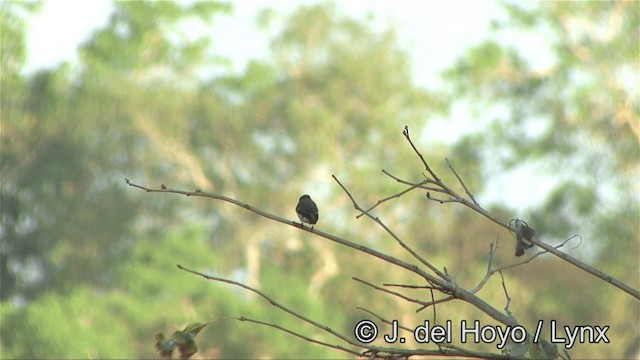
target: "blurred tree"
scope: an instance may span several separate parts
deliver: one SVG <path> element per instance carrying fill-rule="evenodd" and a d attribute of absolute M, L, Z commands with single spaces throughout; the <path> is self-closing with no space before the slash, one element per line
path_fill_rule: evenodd
<path fill-rule="evenodd" d="M 26 18 L 37 11 L 39 7 L 38 3 L 28 2 L 1 2 L 0 7 L 0 76 L 2 80 L 2 91 L 0 91 L 0 103 L 2 107 L 2 126 L 0 130 L 0 143 L 2 150 L 1 165 L 3 190 L 7 172 L 4 154 L 10 146 L 7 127 L 10 118 L 15 121 L 24 115 L 14 111 L 24 103 L 26 81 L 22 78 L 20 71 L 26 60 L 26 43 L 25 38 L 26 34 L 24 24 Z M 4 299 L 16 288 L 18 279 L 13 276 L 9 260 L 12 255 L 16 255 L 24 260 L 29 252 L 17 248 L 18 244 L 8 244 L 5 240 L 17 231 L 16 224 L 20 208 L 16 199 L 2 191 L 0 195 L 0 215 L 2 219 L 2 225 L 0 229 L 0 235 L 3 239 L 0 254 L 0 277 L 2 281 L 0 285 L 0 300 Z M 20 151 L 28 151 L 25 147 Z"/>
<path fill-rule="evenodd" d="M 638 191 L 637 181 L 639 152 L 638 111 L 639 99 L 637 57 L 640 52 L 639 34 L 634 30 L 639 22 L 638 3 L 629 2 L 623 3 L 604 2 L 596 3 L 552 3 L 530 8 L 507 3 L 508 21 L 495 23 L 496 29 L 535 31 L 543 35 L 553 59 L 551 65 L 540 64 L 544 48 L 537 48 L 534 55 L 522 50 L 517 39 L 514 47 L 490 41 L 473 48 L 448 71 L 447 76 L 453 83 L 453 97 L 470 97 L 477 108 L 485 112 L 503 109 L 508 113 L 492 123 L 488 131 L 472 135 L 461 142 L 460 150 L 473 147 L 475 153 L 482 152 L 484 160 L 502 165 L 502 168 L 486 167 L 487 171 L 506 170 L 525 164 L 539 166 L 542 171 L 551 171 L 562 179 L 539 212 L 550 214 L 536 220 L 550 224 L 544 228 L 558 238 L 564 238 L 579 228 L 600 227 L 597 222 L 583 220 L 594 216 L 616 222 L 631 224 L 637 209 Z M 606 255 L 611 248 L 607 239 L 618 239 L 613 249 L 633 247 L 633 228 L 621 227 L 626 234 L 596 233 L 597 237 L 604 236 L 599 253 Z M 616 201 L 621 205 L 612 209 L 602 205 Z M 518 32 L 522 39 L 531 39 L 531 33 Z"/>
<path fill-rule="evenodd" d="M 380 230 L 353 222 L 352 208 L 330 177 L 333 172 L 358 185 L 362 195 L 373 201 L 380 193 L 397 190 L 398 185 L 390 181 L 371 182 L 371 176 L 380 174 L 380 168 L 413 160 L 411 152 L 390 150 L 392 142 L 401 142 L 400 131 L 405 123 L 418 123 L 422 127 L 427 109 L 437 111 L 440 105 L 430 93 L 418 88 L 412 83 L 408 57 L 398 46 L 393 31 L 372 31 L 372 25 L 341 16 L 332 5 L 303 6 L 286 17 L 265 10 L 260 16 L 260 23 L 265 29 L 275 32 L 269 61 L 252 61 L 240 76 L 229 75 L 213 79 L 200 90 L 198 105 L 190 117 L 191 141 L 199 145 L 196 150 L 199 159 L 213 163 L 207 169 L 216 191 L 296 219 L 294 208 L 299 195 L 310 193 L 321 209 L 318 227 L 366 242 L 374 242 L 387 249 L 395 248 L 393 242 L 379 239 Z M 296 235 L 263 219 L 241 213 L 227 205 L 213 204 L 216 208 L 207 213 L 220 215 L 215 230 L 216 249 L 228 255 L 226 271 L 245 269 L 244 282 L 274 294 L 283 302 L 313 296 L 352 319 L 363 315 L 354 308 L 354 299 L 366 299 L 367 295 L 357 286 L 345 286 L 354 273 L 365 271 L 373 278 L 384 273 L 384 268 L 372 268 L 369 259 L 356 258 L 352 252 L 338 251 L 334 244 Z M 351 333 L 352 322 L 330 324 Z M 389 221 L 400 224 L 404 216 L 390 212 Z M 396 299 L 379 300 L 388 307 L 397 305 Z M 279 324 L 289 316 L 274 311 Z M 249 331 L 246 324 L 237 331 Z M 253 356 L 263 356 L 257 349 Z"/>
<path fill-rule="evenodd" d="M 294 208 L 299 196 L 308 192 L 320 202 L 320 224 L 355 234 L 347 215 L 349 207 L 330 177 L 331 173 L 342 174 L 363 185 L 363 193 L 377 194 L 389 184 L 365 182 L 373 173 L 378 174 L 380 167 L 393 164 L 402 158 L 408 159 L 410 155 L 390 151 L 380 143 L 395 141 L 403 124 L 423 118 L 426 110 L 438 105 L 431 95 L 412 84 L 408 59 L 398 47 L 392 31 L 373 32 L 368 25 L 340 16 L 332 5 L 316 5 L 301 8 L 282 20 L 282 29 L 277 29 L 272 45 L 273 54 L 268 62 L 252 61 L 241 76 L 228 76 L 215 79 L 201 90 L 199 104 L 191 118 L 192 137 L 201 145 L 199 158 L 215 160 L 209 176 L 216 185 L 216 191 L 232 195 L 238 194 L 252 203 L 279 209 L 295 218 Z M 245 257 L 237 257 L 237 266 L 244 263 L 249 269 L 249 284 L 258 284 L 260 262 L 270 263 L 269 255 L 259 255 L 263 246 L 275 241 L 277 250 L 281 232 L 269 237 L 273 224 L 245 219 L 224 213 L 223 233 L 241 231 L 247 234 L 224 237 L 230 246 L 245 253 Z M 316 254 L 321 252 L 325 263 L 316 269 L 318 278 L 328 279 L 319 273 L 332 267 L 334 256 L 323 244 L 312 244 Z M 261 16 L 261 22 L 265 27 L 278 16 L 266 10 Z M 237 247 L 237 240 L 245 243 L 246 250 Z"/>
<path fill-rule="evenodd" d="M 112 284 L 112 270 L 125 260 L 131 240 L 138 200 L 130 195 L 120 182 L 125 175 L 152 174 L 163 166 L 155 162 L 145 162 L 144 146 L 148 142 L 130 122 L 131 116 L 141 109 L 160 107 L 165 99 L 174 99 L 167 107 L 178 103 L 177 94 L 153 101 L 144 84 L 137 84 L 130 71 L 144 67 L 150 59 L 142 55 L 151 48 L 155 50 L 152 58 L 180 75 L 188 73 L 185 64 L 192 62 L 195 68 L 204 56 L 205 43 L 185 43 L 179 48 L 171 47 L 165 37 L 168 29 L 163 20 L 172 24 L 191 16 L 207 18 L 224 7 L 215 3 L 193 4 L 187 10 L 171 3 L 118 3 L 109 29 L 99 32 L 84 48 L 85 60 L 79 72 L 65 64 L 54 70 L 43 70 L 24 81 L 19 71 L 24 59 L 24 29 L 20 19 L 22 12 L 34 9 L 33 4 L 3 3 L 3 35 L 16 34 L 3 42 L 2 151 L 2 258 L 3 276 L 1 298 L 33 298 L 46 289 L 60 290 L 83 283 L 102 288 Z M 138 64 L 132 60 L 122 61 L 115 53 L 126 57 L 137 55 Z M 154 34 L 159 41 L 149 41 L 150 34 Z"/>
<path fill-rule="evenodd" d="M 145 307 L 149 314 L 132 311 L 116 320 L 112 331 L 129 323 L 135 353 L 151 355 L 154 334 L 165 329 L 151 330 L 144 316 L 158 316 L 158 301 L 167 295 L 153 290 L 166 285 L 156 274 L 159 265 L 149 259 L 171 255 L 171 260 L 198 266 L 196 261 L 157 250 L 144 238 L 163 239 L 166 232 L 192 222 L 209 224 L 211 266 L 216 270 L 278 291 L 287 288 L 281 299 L 290 300 L 336 326 L 345 327 L 342 314 L 334 312 L 334 293 L 327 285 L 339 268 L 337 258 L 351 268 L 348 254 L 335 254 L 331 245 L 314 242 L 307 246 L 291 233 L 227 207 L 170 198 L 143 198 L 121 184 L 124 177 L 176 186 L 183 185 L 225 193 L 270 208 L 277 208 L 295 218 L 294 205 L 301 193 L 310 192 L 321 202 L 321 226 L 341 228 L 351 234 L 359 232 L 340 216 L 345 206 L 329 205 L 338 195 L 327 187 L 332 170 L 348 174 L 355 181 L 363 181 L 381 166 L 371 156 L 382 156 L 388 166 L 403 157 L 389 152 L 379 143 L 397 138 L 403 122 L 419 118 L 433 101 L 427 93 L 411 84 L 407 55 L 397 48 L 392 32 L 374 33 L 365 25 L 338 15 L 332 5 L 302 8 L 287 19 L 283 36 L 274 43 L 274 61 L 251 63 L 243 74 L 222 76 L 201 83 L 199 71 L 219 58 L 207 52 L 207 41 L 185 42 L 175 38 L 182 19 L 216 13 L 228 8 L 213 2 L 186 5 L 118 2 L 107 26 L 97 31 L 80 49 L 81 67 L 63 66 L 24 78 L 25 90 L 20 103 L 3 102 L 2 204 L 13 204 L 14 216 L 3 208 L 3 264 L 7 264 L 8 278 L 18 280 L 3 293 L 3 300 L 26 300 L 11 303 L 3 324 L 3 339 L 26 339 L 5 350 L 14 357 L 75 356 L 92 347 L 96 356 L 130 356 L 131 347 L 104 333 L 104 345 L 92 346 L 97 340 L 85 336 L 66 347 L 82 318 L 69 317 L 67 330 L 49 322 L 38 328 L 37 318 L 60 318 L 60 313 L 84 314 L 97 324 L 114 314 L 109 310 L 89 312 L 94 294 L 106 294 L 133 301 L 132 309 Z M 219 345 L 222 356 L 249 357 L 275 352 L 274 356 L 309 353 L 304 342 L 292 346 L 286 334 L 277 334 L 262 328 L 238 327 L 235 333 L 210 327 L 202 333 L 203 348 Z M 210 300 L 213 309 L 223 310 L 237 299 L 198 296 L 192 288 L 176 295 L 199 298 L 198 308 Z M 256 318 L 278 319 L 281 324 L 298 325 L 266 304 Z M 298 65 L 284 54 L 294 48 L 315 64 L 292 73 Z M 311 44 L 290 34 L 307 29 L 324 33 Z M 120 271 L 133 263 L 148 266 L 147 273 L 122 277 Z M 62 305 L 49 308 L 57 314 L 46 314 L 46 302 L 61 304 L 73 299 L 74 309 Z M 193 239 L 184 238 L 185 247 L 205 256 L 207 250 L 194 250 Z M 148 257 L 138 258 L 135 251 L 147 245 Z M 211 285 L 189 278 L 196 287 L 208 289 Z M 344 305 L 350 302 L 348 292 L 336 300 Z M 327 349 L 318 348 L 317 357 L 327 357 Z M 117 342 L 123 353 L 107 350 Z M 208 313 L 200 313 L 200 322 L 212 319 Z M 250 337 L 255 347 L 240 346 Z M 365 261 L 353 265 L 365 269 L 371 267 Z M 16 116 L 5 119 L 6 109 Z M 54 344 L 45 339 L 57 334 Z M 33 319 L 18 326 L 22 318 Z"/>
<path fill-rule="evenodd" d="M 540 174 L 552 176 L 554 187 L 532 212 L 529 222 L 544 241 L 563 239 L 577 233 L 583 235 L 583 242 L 577 252 L 598 268 L 636 288 L 640 288 L 640 274 L 637 266 L 640 253 L 639 161 L 640 157 L 639 107 L 640 103 L 638 59 L 640 55 L 640 2 L 549 2 L 530 4 L 507 2 L 504 7 L 507 17 L 494 23 L 494 38 L 468 50 L 445 74 L 451 85 L 451 104 L 467 101 L 475 110 L 479 120 L 486 122 L 486 130 L 467 135 L 456 146 L 456 158 L 481 161 L 485 181 L 496 174 L 523 168 L 533 169 Z M 613 349 L 604 345 L 589 346 L 589 350 L 576 349 L 574 356 L 636 356 L 640 340 L 640 306 L 621 292 L 616 292 L 605 284 L 581 274 L 554 259 L 543 259 L 518 271 L 519 281 L 526 289 L 512 283 L 513 287 L 529 295 L 521 306 L 529 307 L 532 321 L 549 315 L 569 324 L 612 324 L 613 337 L 625 340 Z M 612 305 L 630 316 L 612 318 L 609 313 L 603 314 L 601 309 Z M 576 287 L 592 289 L 586 303 L 581 291 L 566 291 Z M 527 192 L 525 183 L 517 182 L 512 185 Z M 540 313 L 543 308 L 554 308 L 551 314 Z M 636 328 L 635 336 L 628 336 L 628 328 Z M 502 204 L 513 208 L 515 204 Z"/>

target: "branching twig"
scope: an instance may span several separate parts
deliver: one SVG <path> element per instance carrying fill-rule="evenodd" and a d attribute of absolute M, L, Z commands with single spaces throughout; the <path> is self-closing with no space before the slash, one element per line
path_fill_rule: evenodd
<path fill-rule="evenodd" d="M 126 183 L 131 186 L 150 192 L 171 193 L 192 196 L 205 197 L 224 201 L 246 209 L 266 218 L 304 230 L 351 248 L 365 253 L 403 268 L 420 276 L 430 283 L 442 289 L 446 284 L 445 282 L 415 265 L 407 263 L 394 257 L 359 244 L 354 243 L 331 234 L 321 231 L 316 228 L 312 228 L 306 227 L 301 224 L 272 214 L 237 200 L 227 197 L 215 194 L 208 193 L 198 190 L 190 192 L 191 191 L 174 190 L 162 185 L 160 189 L 151 189 L 131 182 L 125 178 Z"/>
<path fill-rule="evenodd" d="M 426 302 L 423 301 L 418 299 L 411 298 L 403 294 L 386 289 L 385 288 L 374 285 L 368 282 L 356 277 L 352 277 L 353 280 L 360 282 L 369 286 L 375 289 L 395 296 L 404 299 L 404 300 L 422 305 L 426 305 Z"/>
<path fill-rule="evenodd" d="M 461 202 L 457 199 L 453 198 L 445 199 L 441 199 L 434 197 L 428 192 L 427 191 L 426 197 L 431 200 L 434 201 L 439 202 L 440 204 L 456 202 Z"/>
<path fill-rule="evenodd" d="M 506 299 L 505 310 L 506 313 L 511 315 L 509 308 L 511 300 L 506 287 L 504 277 L 502 271 L 499 271 L 499 275 L 500 273 L 502 287 L 504 291 Z"/>
<path fill-rule="evenodd" d="M 426 266 L 441 278 L 448 281 L 448 277 L 425 259 L 417 253 L 407 245 L 377 217 L 372 216 L 371 214 L 367 213 L 360 207 L 351 194 L 346 188 L 338 179 L 335 175 L 331 175 L 334 179 L 348 196 L 352 201 L 354 208 L 360 211 L 375 222 L 377 223 L 388 233 L 405 249 L 413 256 Z M 433 285 L 433 283 L 428 278 L 427 280 Z"/>
<path fill-rule="evenodd" d="M 473 351 L 459 347 L 454 345 L 446 344 L 438 344 L 440 349 L 433 355 L 438 355 L 455 356 L 452 354 L 457 353 L 459 354 L 457 356 L 463 356 L 471 358 L 481 358 L 504 359 L 512 359 L 508 355 L 498 354 L 485 353 Z M 371 311 L 365 308 L 357 307 L 357 309 L 364 311 L 372 315 L 380 320 L 380 321 L 389 325 L 393 325 L 392 321 L 390 321 Z M 413 333 L 414 329 L 402 326 L 398 322 L 398 328 Z M 454 353 L 450 352 L 451 350 L 455 352 Z"/>
<path fill-rule="evenodd" d="M 414 184 L 412 185 L 408 188 L 400 192 L 390 196 L 377 201 L 377 203 L 372 206 L 368 209 L 366 210 L 362 213 L 356 216 L 356 218 L 360 218 L 364 215 L 366 215 L 372 210 L 383 203 L 394 198 L 398 198 L 406 193 L 420 186 L 422 183 L 418 184 Z"/>
<path fill-rule="evenodd" d="M 447 296 L 447 297 L 436 300 L 432 300 L 431 302 L 425 304 L 424 306 L 417 309 L 416 312 L 417 313 L 431 306 L 443 303 L 454 300 L 456 298 L 452 296 Z"/>
<path fill-rule="evenodd" d="M 432 180 L 427 178 L 423 181 L 419 183 L 413 183 L 399 178 L 393 175 L 387 171 L 383 169 L 382 168 L 382 172 L 386 175 L 390 177 L 400 183 L 411 186 L 416 186 L 423 189 L 436 192 L 445 192 L 443 189 L 434 187 L 426 186 L 424 185 L 427 184 L 434 184 L 436 183 Z"/>
<path fill-rule="evenodd" d="M 433 289 L 433 287 L 431 286 L 420 285 L 400 284 L 387 283 L 383 283 L 383 286 L 392 287 L 399 287 L 411 289 Z"/>
<path fill-rule="evenodd" d="M 398 266 L 416 274 L 423 278 L 429 283 L 444 293 L 449 294 L 454 298 L 460 299 L 471 304 L 492 318 L 499 322 L 509 326 L 514 326 L 518 325 L 517 320 L 498 311 L 483 300 L 449 280 L 443 280 L 450 278 L 445 274 L 444 279 L 435 276 L 415 265 L 410 264 L 394 257 L 319 230 L 306 227 L 293 221 L 274 215 L 239 201 L 221 195 L 206 193 L 199 190 L 188 192 L 190 191 L 172 190 L 163 185 L 158 189 L 151 189 L 131 182 L 125 178 L 126 183 L 130 186 L 144 190 L 148 192 L 171 193 L 192 196 L 206 197 L 227 202 L 246 209 L 264 217 L 289 225 L 325 238 L 356 250 L 363 252 L 380 259 Z M 381 222 L 377 218 L 377 222 L 391 234 L 399 243 L 403 244 L 403 242 Z M 347 191 L 347 195 L 353 200 L 351 194 Z M 354 200 L 355 207 L 358 204 Z"/>
<path fill-rule="evenodd" d="M 451 295 L 441 299 L 435 300 L 434 294 L 434 290 L 440 290 L 431 286 L 412 285 L 404 284 L 394 284 L 384 283 L 383 286 L 394 287 L 399 287 L 413 289 L 426 289 L 430 291 L 431 298 L 431 302 L 423 302 L 423 306 L 422 306 L 416 310 L 416 313 L 421 311 L 428 307 L 450 301 L 455 299 Z M 434 322 L 435 320 L 435 306 L 434 307 Z"/>
<path fill-rule="evenodd" d="M 263 322 L 242 317 L 238 320 L 249 321 L 276 328 L 296 336 L 310 341 L 314 343 L 338 349 L 359 356 L 363 356 L 367 354 L 374 353 L 381 357 L 393 359 L 408 358 L 409 356 L 422 355 L 464 356 L 482 358 L 503 358 L 501 355 L 468 351 L 464 349 L 444 350 L 408 349 L 388 348 L 370 345 L 354 341 L 324 325 L 302 315 L 277 302 L 259 290 L 244 284 L 231 280 L 219 277 L 207 275 L 197 271 L 186 268 L 178 264 L 177 267 L 182 270 L 202 277 L 206 279 L 226 283 L 240 287 L 252 292 L 262 297 L 272 305 L 299 319 L 320 329 L 330 334 L 351 345 L 367 349 L 365 353 L 358 353 L 338 345 L 332 345 L 324 342 L 309 338 L 274 324 Z"/>
<path fill-rule="evenodd" d="M 356 277 L 352 278 L 376 290 L 382 291 L 421 306 L 416 312 L 433 305 L 433 323 L 437 322 L 435 305 L 456 299 L 462 300 L 471 304 L 492 318 L 508 326 L 519 325 L 509 310 L 511 300 L 506 287 L 503 271 L 524 264 L 545 253 L 549 252 L 610 283 L 640 300 L 640 292 L 558 250 L 571 238 L 554 247 L 533 238 L 527 240 L 543 249 L 524 261 L 514 264 L 493 269 L 493 257 L 497 249 L 497 245 L 490 244 L 488 258 L 487 271 L 475 288 L 468 290 L 459 287 L 445 269 L 441 271 L 411 248 L 376 216 L 371 215 L 371 211 L 381 204 L 405 194 L 417 188 L 426 189 L 428 198 L 441 204 L 455 202 L 466 206 L 512 232 L 517 231 L 515 227 L 498 218 L 481 207 L 472 193 L 446 157 L 446 163 L 466 193 L 466 198 L 452 189 L 439 178 L 413 143 L 409 134 L 409 128 L 405 126 L 403 134 L 421 161 L 426 170 L 425 179 L 419 182 L 410 182 L 397 177 L 384 170 L 382 172 L 396 181 L 409 186 L 393 195 L 380 199 L 372 206 L 365 210 L 360 206 L 353 196 L 335 175 L 331 175 L 351 200 L 355 209 L 361 213 L 356 218 L 367 216 L 383 228 L 396 242 L 433 273 L 429 273 L 426 269 L 364 246 L 270 213 L 234 199 L 220 195 L 203 192 L 199 190 L 187 191 L 168 189 L 164 184 L 158 189 L 153 189 L 132 183 L 126 178 L 127 185 L 149 192 L 160 192 L 203 197 L 224 201 L 246 209 L 260 216 L 306 231 L 348 247 L 365 253 L 421 276 L 430 286 L 391 284 L 382 285 L 419 289 L 429 289 L 432 301 L 425 301 L 375 285 Z M 415 355 L 432 356 L 451 356 L 508 358 L 508 355 L 484 353 L 467 350 L 450 344 L 438 344 L 438 350 L 414 349 L 402 349 L 375 346 L 355 341 L 321 323 L 311 319 L 277 302 L 259 290 L 236 281 L 209 275 L 177 265 L 179 269 L 202 277 L 206 279 L 234 285 L 257 294 L 274 306 L 308 324 L 312 325 L 354 347 L 367 350 L 362 352 L 339 345 L 335 345 L 306 336 L 273 323 L 241 317 L 235 319 L 254 323 L 274 328 L 310 342 L 345 352 L 360 357 L 382 357 L 391 359 L 408 358 Z M 500 275 L 502 287 L 506 298 L 505 313 L 498 311 L 476 295 L 496 271 Z M 368 310 L 358 307 L 388 324 L 392 323 Z M 436 300 L 434 294 L 434 289 L 448 296 Z M 446 198 L 433 197 L 430 192 L 441 194 Z M 410 328 L 397 325 L 403 330 L 413 332 Z"/>
<path fill-rule="evenodd" d="M 435 184 L 453 198 L 448 200 L 436 199 L 427 194 L 429 198 L 441 203 L 452 202 L 457 202 L 468 207 L 489 219 L 495 223 L 507 229 L 512 232 L 517 233 L 517 229 L 500 219 L 483 208 L 477 203 L 466 186 L 448 161 L 447 162 L 452 171 L 461 183 L 471 200 L 468 200 L 450 188 L 440 180 L 430 168 L 428 164 L 422 155 L 417 149 L 409 137 L 409 131 L 407 126 L 404 127 L 403 134 L 424 165 L 428 172 L 433 178 Z M 552 246 L 533 237 L 530 242 L 570 263 L 579 268 L 603 280 L 624 291 L 640 300 L 640 291 L 631 287 L 612 277 L 563 252 L 558 250 Z"/>
<path fill-rule="evenodd" d="M 474 288 L 469 291 L 475 294 L 482 288 L 493 274 L 529 263 L 534 259 L 549 252 L 545 250 L 538 251 L 533 255 L 526 259 L 513 264 L 507 265 L 492 269 L 492 257 L 497 249 L 497 240 L 495 248 L 492 243 L 490 246 L 490 251 L 488 263 L 487 270 L 484 276 L 480 281 Z M 575 236 L 570 237 L 561 243 L 555 246 L 556 249 L 563 247 L 566 243 L 575 237 Z"/>
<path fill-rule="evenodd" d="M 259 290 L 239 282 L 215 276 L 208 275 L 197 271 L 186 268 L 178 264 L 177 267 L 181 270 L 200 276 L 206 279 L 226 283 L 240 287 L 252 292 L 260 296 L 266 300 L 272 305 L 299 319 L 320 329 L 340 339 L 346 343 L 356 346 L 362 346 L 362 344 L 357 344 L 344 335 L 337 332 L 328 327 L 292 310 L 285 306 L 277 302 Z"/>
<path fill-rule="evenodd" d="M 434 296 L 433 289 L 430 289 L 431 301 L 432 308 L 433 310 L 433 318 L 434 324 L 436 321 L 436 315 L 437 317 L 436 308 L 435 298 Z"/>
<path fill-rule="evenodd" d="M 332 348 L 358 356 L 360 355 L 360 352 L 352 350 L 336 344 L 332 344 L 328 343 L 305 336 L 297 332 L 288 329 L 278 325 L 248 318 L 242 316 L 238 318 L 236 317 L 231 319 L 250 322 L 270 327 L 275 328 L 282 331 L 305 340 L 309 342 Z"/>
<path fill-rule="evenodd" d="M 475 205 L 479 206 L 479 204 L 476 200 L 472 193 L 469 190 L 464 182 L 455 170 L 448 159 L 446 157 L 445 159 L 446 163 L 457 179 L 462 186 L 469 197 L 473 202 Z"/>
<path fill-rule="evenodd" d="M 436 174 L 432 171 L 430 167 L 422 155 L 417 149 L 411 140 L 409 133 L 409 131 L 408 126 L 405 126 L 403 132 L 402 132 L 405 137 L 413 148 L 414 150 L 421 160 L 426 169 L 435 181 L 439 183 L 440 181 Z"/>
<path fill-rule="evenodd" d="M 356 307 L 356 309 L 364 311 L 372 315 L 380 320 L 380 321 L 389 325 L 393 325 L 393 323 L 383 318 L 377 314 L 367 309 L 360 307 Z M 414 329 L 411 329 L 405 326 L 403 326 L 398 323 L 398 328 L 413 333 Z"/>

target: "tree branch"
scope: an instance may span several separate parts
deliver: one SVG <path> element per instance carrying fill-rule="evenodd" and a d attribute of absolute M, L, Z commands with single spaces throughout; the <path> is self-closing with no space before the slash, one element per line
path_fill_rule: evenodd
<path fill-rule="evenodd" d="M 426 305 L 426 302 L 423 301 L 418 299 L 411 298 L 403 294 L 386 289 L 385 288 L 374 285 L 368 282 L 356 277 L 352 277 L 353 280 L 360 282 L 369 286 L 375 289 L 395 296 L 404 299 L 404 300 L 422 305 Z"/>
<path fill-rule="evenodd" d="M 335 175 L 331 175 L 334 179 L 345 192 L 353 202 L 354 208 L 360 211 L 375 222 L 379 224 L 388 233 L 405 249 L 412 255 L 436 274 L 443 279 L 447 281 L 448 277 L 425 259 L 408 246 L 379 219 L 364 211 L 358 204 L 350 193 L 342 183 L 338 179 Z"/>
<path fill-rule="evenodd" d="M 514 317 L 503 314 L 494 308 L 483 300 L 472 293 L 460 287 L 452 281 L 443 279 L 450 279 L 448 275 L 442 273 L 436 269 L 437 273 L 442 274 L 443 278 L 434 276 L 415 265 L 407 263 L 394 257 L 352 242 L 314 228 L 310 228 L 259 209 L 237 200 L 227 197 L 221 195 L 206 193 L 199 190 L 191 191 L 174 190 L 167 188 L 164 184 L 158 189 L 153 189 L 133 183 L 126 178 L 125 181 L 128 185 L 148 192 L 169 193 L 179 194 L 187 196 L 192 196 L 205 197 L 224 201 L 246 209 L 263 217 L 309 232 L 340 244 L 365 253 L 403 268 L 420 276 L 442 292 L 471 304 L 492 318 L 499 322 L 509 326 L 515 326 L 519 324 Z M 368 216 L 378 223 L 394 237 L 401 244 L 405 244 L 378 219 L 373 217 L 369 214 Z M 347 194 L 354 202 L 355 206 L 357 206 L 350 193 L 347 190 Z M 356 207 L 361 211 L 363 209 Z"/>
<path fill-rule="evenodd" d="M 470 197 L 471 201 L 463 197 L 443 183 L 430 168 L 428 164 L 422 155 L 417 149 L 409 137 L 409 131 L 407 126 L 404 127 L 403 134 L 424 165 L 430 175 L 432 176 L 434 184 L 441 188 L 441 191 L 451 196 L 449 200 L 433 199 L 428 192 L 427 197 L 441 203 L 452 202 L 457 202 L 468 207 L 489 219 L 490 220 L 514 233 L 518 234 L 517 229 L 484 209 L 479 205 L 462 180 L 458 175 L 449 161 L 447 160 L 449 167 Z M 552 246 L 533 237 L 527 240 L 554 255 L 568 262 L 590 274 L 607 282 L 640 300 L 640 291 L 639 291 L 603 272 L 590 266 L 583 262 L 565 253 L 558 250 Z"/>

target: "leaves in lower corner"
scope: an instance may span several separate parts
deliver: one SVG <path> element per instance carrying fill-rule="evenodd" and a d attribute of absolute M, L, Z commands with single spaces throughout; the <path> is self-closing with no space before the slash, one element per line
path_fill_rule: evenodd
<path fill-rule="evenodd" d="M 197 346 L 195 342 L 195 338 L 198 334 L 207 324 L 193 323 L 188 325 L 181 331 L 175 331 L 167 340 L 161 332 L 156 335 L 156 342 L 155 346 L 161 358 L 166 359 L 171 359 L 174 351 L 177 348 L 180 354 L 180 359 L 188 359 L 198 351 Z"/>

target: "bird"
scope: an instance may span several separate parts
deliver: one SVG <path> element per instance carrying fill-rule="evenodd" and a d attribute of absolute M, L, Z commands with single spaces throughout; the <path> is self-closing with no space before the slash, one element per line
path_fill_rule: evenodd
<path fill-rule="evenodd" d="M 517 219 L 515 220 L 516 234 L 516 245 L 515 256 L 518 257 L 524 255 L 526 249 L 533 247 L 533 244 L 530 242 L 535 234 L 535 230 L 533 228 L 529 227 L 527 223 L 521 220 Z"/>
<path fill-rule="evenodd" d="M 315 203 L 310 197 L 309 195 L 305 194 L 300 197 L 298 203 L 296 207 L 296 212 L 303 226 L 305 222 L 306 223 L 312 225 L 317 223 L 319 217 L 317 205 Z"/>

